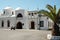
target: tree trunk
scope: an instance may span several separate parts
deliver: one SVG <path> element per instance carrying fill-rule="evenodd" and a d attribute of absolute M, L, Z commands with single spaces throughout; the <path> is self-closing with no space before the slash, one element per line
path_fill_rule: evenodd
<path fill-rule="evenodd" d="M 60 36 L 59 26 L 55 23 L 54 24 L 52 30 L 52 35 L 55 36 Z"/>

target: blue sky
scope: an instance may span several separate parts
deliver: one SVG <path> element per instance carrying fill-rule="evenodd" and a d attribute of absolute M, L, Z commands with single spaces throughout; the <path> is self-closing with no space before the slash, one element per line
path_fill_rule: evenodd
<path fill-rule="evenodd" d="M 54 5 L 56 5 L 58 10 L 59 7 L 60 9 L 60 0 L 0 0 L 0 10 L 1 10 L 6 7 L 9 6 L 15 9 L 15 8 L 20 7 L 27 10 L 36 10 L 38 7 L 41 11 L 41 9 L 46 9 L 46 5 L 49 4 L 53 6 Z"/>

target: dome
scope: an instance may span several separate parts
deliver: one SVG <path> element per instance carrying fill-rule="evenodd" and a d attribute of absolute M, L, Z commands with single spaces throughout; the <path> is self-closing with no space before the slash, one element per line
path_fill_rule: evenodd
<path fill-rule="evenodd" d="M 3 9 L 13 9 L 10 7 L 6 7 Z"/>
<path fill-rule="evenodd" d="M 14 10 L 19 10 L 23 9 L 19 7 Z"/>

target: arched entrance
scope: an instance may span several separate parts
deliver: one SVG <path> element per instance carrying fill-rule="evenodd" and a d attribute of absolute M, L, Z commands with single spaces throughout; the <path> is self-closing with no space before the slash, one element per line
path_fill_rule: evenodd
<path fill-rule="evenodd" d="M 20 22 L 18 22 L 16 28 L 18 29 L 22 29 L 22 23 Z"/>
<path fill-rule="evenodd" d="M 31 21 L 31 29 L 35 29 L 35 25 L 34 21 Z"/>

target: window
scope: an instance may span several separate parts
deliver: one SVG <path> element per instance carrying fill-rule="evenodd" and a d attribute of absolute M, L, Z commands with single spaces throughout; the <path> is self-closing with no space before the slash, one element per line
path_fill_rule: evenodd
<path fill-rule="evenodd" d="M 14 14 L 12 11 L 12 16 Z"/>
<path fill-rule="evenodd" d="M 48 20 L 48 17 L 47 18 Z"/>
<path fill-rule="evenodd" d="M 3 13 L 5 14 L 5 10 Z"/>
<path fill-rule="evenodd" d="M 33 17 L 33 12 L 32 15 Z"/>
<path fill-rule="evenodd" d="M 40 27 L 44 27 L 44 21 L 40 21 Z"/>
<path fill-rule="evenodd" d="M 38 13 L 33 13 L 36 14 Z"/>
<path fill-rule="evenodd" d="M 30 14 L 31 13 L 27 14 L 30 15 Z"/>
<path fill-rule="evenodd" d="M 39 14 L 38 17 L 41 17 L 43 15 Z"/>
<path fill-rule="evenodd" d="M 23 17 L 21 13 L 20 13 L 16 16 L 19 17 Z"/>
<path fill-rule="evenodd" d="M 4 21 L 2 21 L 2 27 L 4 27 Z"/>
<path fill-rule="evenodd" d="M 8 19 L 7 24 L 7 26 L 10 27 L 10 21 Z"/>

